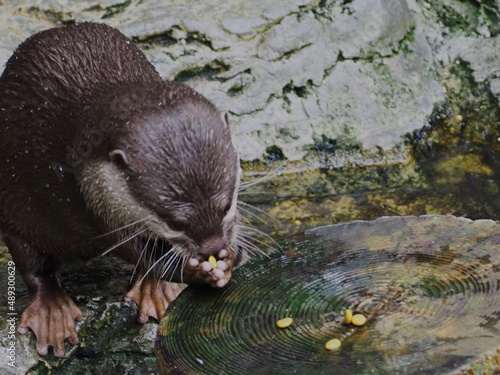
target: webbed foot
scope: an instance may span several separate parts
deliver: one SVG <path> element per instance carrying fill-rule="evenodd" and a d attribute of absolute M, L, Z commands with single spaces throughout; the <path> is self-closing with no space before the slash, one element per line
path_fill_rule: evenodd
<path fill-rule="evenodd" d="M 125 297 L 125 301 L 134 301 L 139 307 L 138 322 L 141 324 L 145 324 L 149 319 L 151 317 L 158 321 L 162 318 L 169 304 L 175 300 L 182 290 L 179 284 L 156 279 L 152 277 L 147 276 L 143 279 L 143 275 L 138 275 L 132 287 Z"/>

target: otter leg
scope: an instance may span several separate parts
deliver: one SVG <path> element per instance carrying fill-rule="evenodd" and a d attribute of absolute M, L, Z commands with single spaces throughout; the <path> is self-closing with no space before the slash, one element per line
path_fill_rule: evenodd
<path fill-rule="evenodd" d="M 36 350 L 41 355 L 47 355 L 48 347 L 53 346 L 55 357 L 62 357 L 65 353 L 64 341 L 66 340 L 75 345 L 79 342 L 75 327 L 75 320 L 82 320 L 82 314 L 80 310 L 62 288 L 58 275 L 58 265 L 53 259 L 42 255 L 27 243 L 11 235 L 5 235 L 4 240 L 11 254 L 16 265 L 29 289 L 29 300 L 28 305 L 22 314 L 18 330 L 22 334 L 27 333 L 31 328 L 37 339 Z"/>
<path fill-rule="evenodd" d="M 158 321 L 162 318 L 169 304 L 175 300 L 182 290 L 179 284 L 171 282 L 167 282 L 163 280 L 159 280 L 153 276 L 149 275 L 144 276 L 141 272 L 136 278 L 131 290 L 125 295 L 125 300 L 130 301 L 134 301 L 139 307 L 138 322 L 141 324 L 145 324 L 149 319 L 151 317 Z"/>

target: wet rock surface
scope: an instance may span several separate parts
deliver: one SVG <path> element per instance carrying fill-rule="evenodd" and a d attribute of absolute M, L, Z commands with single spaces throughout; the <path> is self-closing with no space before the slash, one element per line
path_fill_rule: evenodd
<path fill-rule="evenodd" d="M 6 322 L 3 318 L 8 316 L 7 294 L 3 291 L 7 283 L 7 263 L 10 258 L 4 246 L 0 250 L 0 279 L 2 283 L 0 299 L 0 329 L 2 333 L 0 337 L 0 374 L 45 374 L 49 373 L 72 374 L 109 373 L 110 369 L 121 374 L 156 374 L 156 360 L 153 354 L 154 342 L 157 330 L 157 323 L 153 321 L 141 326 L 136 322 L 137 308 L 133 302 L 123 302 L 123 297 L 128 289 L 133 267 L 111 257 L 99 258 L 94 260 L 65 267 L 62 273 L 62 285 L 82 311 L 84 318 L 77 326 L 80 342 L 76 347 L 66 342 L 66 357 L 55 358 L 51 350 L 45 358 L 38 355 L 35 348 L 35 338 L 32 332 L 25 335 L 15 333 L 15 369 L 9 366 L 8 354 L 9 342 Z M 27 304 L 28 292 L 19 274 L 16 278 L 16 289 L 15 310 L 18 319 Z"/>

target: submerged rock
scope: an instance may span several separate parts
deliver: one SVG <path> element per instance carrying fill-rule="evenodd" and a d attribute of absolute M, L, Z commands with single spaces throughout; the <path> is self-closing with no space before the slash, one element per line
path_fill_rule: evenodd
<path fill-rule="evenodd" d="M 495 373 L 500 346 L 500 326 L 498 315 L 500 304 L 500 224 L 490 220 L 471 220 L 449 216 L 385 217 L 372 221 L 360 221 L 316 228 L 281 243 L 282 250 L 271 254 L 269 258 L 255 259 L 241 268 L 227 288 L 216 290 L 190 285 L 170 307 L 160 324 L 157 345 L 158 360 L 163 373 L 202 374 L 287 374 L 292 372 L 300 374 L 429 373 Z M 367 318 L 366 322 L 345 323 L 344 312 L 346 308 Z M 342 343 L 338 351 L 328 352 L 323 345 L 335 337 Z M 292 316 L 293 324 L 285 329 L 278 328 L 275 321 Z"/>

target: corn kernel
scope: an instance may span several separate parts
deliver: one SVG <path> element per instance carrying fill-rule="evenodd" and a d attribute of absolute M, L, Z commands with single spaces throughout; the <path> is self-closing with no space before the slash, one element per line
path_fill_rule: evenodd
<path fill-rule="evenodd" d="M 325 344 L 325 348 L 328 350 L 333 350 L 338 349 L 341 345 L 341 341 L 338 339 L 331 339 Z"/>
<path fill-rule="evenodd" d="M 216 258 L 212 255 L 210 256 L 209 256 L 208 260 L 212 266 L 212 269 L 216 269 L 217 267 L 217 262 Z"/>
<path fill-rule="evenodd" d="M 346 309 L 345 312 L 344 317 L 345 315 L 345 323 L 347 324 L 351 324 L 353 315 L 352 310 L 348 309 Z"/>
<path fill-rule="evenodd" d="M 290 326 L 293 322 L 293 319 L 291 318 L 285 318 L 278 321 L 277 322 L 277 326 L 280 328 L 286 328 Z"/>
<path fill-rule="evenodd" d="M 363 326 L 366 322 L 367 320 L 365 316 L 361 314 L 357 314 L 352 317 L 352 324 L 354 324 L 356 326 Z"/>

